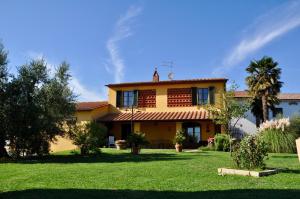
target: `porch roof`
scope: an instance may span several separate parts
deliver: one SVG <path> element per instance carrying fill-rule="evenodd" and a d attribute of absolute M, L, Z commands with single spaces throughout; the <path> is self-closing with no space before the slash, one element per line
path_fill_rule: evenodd
<path fill-rule="evenodd" d="M 206 120 L 210 119 L 209 114 L 206 110 L 201 110 L 199 111 L 194 111 L 174 112 L 140 112 L 134 113 L 133 117 L 133 121 L 168 121 L 189 120 Z M 116 113 L 112 114 L 109 114 L 102 117 L 97 120 L 101 122 L 118 121 L 131 121 L 132 114 L 130 113 Z"/>

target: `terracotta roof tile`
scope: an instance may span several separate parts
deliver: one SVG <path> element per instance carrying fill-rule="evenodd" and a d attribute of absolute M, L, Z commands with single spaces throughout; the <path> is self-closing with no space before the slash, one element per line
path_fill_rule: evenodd
<path fill-rule="evenodd" d="M 208 111 L 202 110 L 200 111 L 195 111 L 175 112 L 142 112 L 134 113 L 133 120 L 136 121 L 160 121 L 181 120 L 204 120 L 209 119 L 207 112 Z M 113 114 L 109 114 L 98 119 L 98 120 L 103 122 L 114 121 L 130 121 L 131 119 L 131 113 L 115 113 Z"/>
<path fill-rule="evenodd" d="M 170 80 L 155 82 L 151 81 L 145 82 L 132 82 L 113 84 L 109 84 L 105 86 L 112 87 L 121 87 L 132 86 L 149 85 L 161 85 L 178 84 L 196 83 L 211 82 L 227 82 L 228 79 L 224 78 L 197 78 L 199 79 L 195 79 L 177 80 Z"/>
<path fill-rule="evenodd" d="M 97 108 L 102 108 L 100 107 L 108 106 L 108 102 L 106 101 L 99 101 L 97 102 L 80 102 L 76 104 L 76 110 L 79 111 L 88 111 L 93 110 Z"/>
<path fill-rule="evenodd" d="M 282 100 L 300 100 L 300 93 L 280 93 L 278 96 L 279 99 Z M 235 93 L 235 97 L 238 98 L 248 98 L 249 96 L 248 92 L 246 91 L 236 91 Z"/>

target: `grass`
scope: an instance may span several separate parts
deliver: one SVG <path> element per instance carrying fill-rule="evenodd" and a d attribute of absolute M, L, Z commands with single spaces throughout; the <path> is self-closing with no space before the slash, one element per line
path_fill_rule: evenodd
<path fill-rule="evenodd" d="M 212 151 L 175 153 L 174 150 L 142 150 L 142 155 L 134 156 L 127 151 L 119 151 L 112 149 L 103 149 L 101 155 L 93 157 L 84 157 L 71 155 L 67 152 L 63 152 L 41 159 L 21 160 L 14 162 L 0 163 L 0 198 L 124 198 L 132 199 L 139 198 L 214 198 L 297 198 L 300 194 L 300 166 L 296 154 L 271 154 L 267 162 L 267 167 L 274 167 L 287 168 L 284 172 L 271 176 L 259 178 L 236 176 L 217 176 L 217 167 L 231 167 L 232 165 L 229 153 Z"/>

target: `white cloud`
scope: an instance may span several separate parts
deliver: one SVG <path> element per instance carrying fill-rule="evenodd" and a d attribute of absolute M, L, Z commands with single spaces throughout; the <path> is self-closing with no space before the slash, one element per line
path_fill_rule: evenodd
<path fill-rule="evenodd" d="M 78 95 L 79 95 L 79 100 L 82 101 L 96 101 L 103 100 L 103 99 L 100 92 L 98 93 L 95 92 L 90 89 L 86 88 L 75 76 L 72 76 L 70 83 L 71 88 L 73 88 L 75 93 Z"/>
<path fill-rule="evenodd" d="M 76 76 L 74 72 L 73 72 L 70 68 L 72 77 L 70 82 L 70 86 L 73 90 L 76 95 L 78 95 L 78 100 L 81 101 L 94 101 L 105 100 L 107 99 L 103 97 L 104 95 L 102 94 L 107 92 L 103 88 L 99 93 L 92 90 L 88 88 L 86 88 L 85 84 L 84 86 Z M 43 53 L 41 53 L 33 51 L 30 51 L 26 53 L 26 59 L 44 59 L 47 64 L 48 69 L 50 73 L 50 75 L 54 75 L 56 70 L 56 66 L 60 65 L 59 64 L 55 62 L 49 61 Z"/>
<path fill-rule="evenodd" d="M 245 32 L 245 35 L 232 50 L 224 59 L 222 63 L 221 67 L 215 69 L 213 73 L 214 75 L 218 75 L 223 74 L 236 66 L 247 58 L 252 54 L 259 50 L 272 41 L 277 38 L 300 26 L 300 1 L 288 1 L 288 2 L 280 6 L 257 18 L 255 22 L 250 26 L 249 26 Z"/>
<path fill-rule="evenodd" d="M 112 35 L 108 40 L 106 46 L 109 53 L 110 58 L 109 60 L 110 66 L 114 69 L 110 69 L 110 68 L 106 66 L 106 70 L 109 72 L 113 72 L 114 76 L 114 81 L 117 83 L 121 82 L 123 78 L 125 65 L 123 60 L 120 54 L 119 47 L 119 42 L 124 39 L 127 38 L 133 34 L 132 30 L 131 29 L 131 25 L 135 18 L 141 13 L 142 9 L 141 7 L 135 6 L 130 6 L 126 13 L 119 18 L 115 25 L 115 27 Z"/>

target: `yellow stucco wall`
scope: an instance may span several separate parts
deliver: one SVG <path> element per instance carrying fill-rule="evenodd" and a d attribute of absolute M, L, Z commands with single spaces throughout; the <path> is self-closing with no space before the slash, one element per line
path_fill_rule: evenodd
<path fill-rule="evenodd" d="M 145 122 L 135 122 L 134 125 L 134 131 L 136 132 L 140 132 L 145 133 L 146 138 L 150 143 L 151 146 L 159 146 L 159 143 L 164 143 L 166 147 L 167 146 L 172 145 L 173 140 L 175 136 L 177 130 L 181 130 L 182 128 L 182 123 L 184 122 L 175 122 L 177 121 L 171 122 L 162 122 L 149 121 Z M 206 142 L 208 138 L 214 136 L 215 130 L 214 128 L 215 126 L 212 121 L 196 121 L 196 123 L 199 123 L 201 128 L 201 140 Z M 115 136 L 115 140 L 121 139 L 121 127 L 124 122 L 115 122 L 110 130 L 110 134 L 114 135 Z"/>
<path fill-rule="evenodd" d="M 108 106 L 99 108 L 89 111 L 78 111 L 75 113 L 75 117 L 76 117 L 78 123 L 87 122 L 93 121 L 94 120 L 108 113 L 109 108 L 107 107 Z M 72 143 L 72 141 L 65 136 L 66 137 L 57 136 L 56 139 L 56 141 L 52 142 L 50 146 L 50 152 L 57 152 L 67 150 L 72 150 L 77 149 L 77 146 Z"/>
<path fill-rule="evenodd" d="M 225 86 L 224 82 L 215 82 L 213 81 L 211 82 L 198 83 L 184 84 L 161 85 L 153 86 L 154 85 L 148 86 L 144 86 L 124 87 L 120 87 L 108 88 L 108 101 L 112 108 L 111 111 L 122 112 L 126 111 L 127 110 L 123 108 L 117 109 L 112 107 L 116 107 L 116 91 L 120 90 L 124 91 L 133 90 L 139 90 L 156 89 L 156 107 L 154 108 L 140 108 L 138 109 L 147 112 L 162 112 L 189 111 L 193 111 L 203 109 L 203 106 L 180 107 L 168 107 L 167 104 L 167 90 L 170 88 L 189 88 L 194 87 L 203 88 L 207 88 L 211 86 L 214 86 L 216 90 L 215 91 L 215 104 L 220 106 L 221 102 L 221 95 L 225 88 Z"/>

